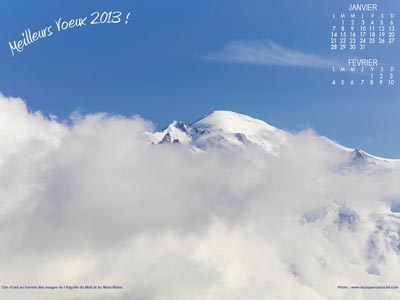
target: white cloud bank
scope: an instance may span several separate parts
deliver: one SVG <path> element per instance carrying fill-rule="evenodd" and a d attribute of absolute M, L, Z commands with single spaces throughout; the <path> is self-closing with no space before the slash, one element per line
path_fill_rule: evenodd
<path fill-rule="evenodd" d="M 283 149 L 278 158 L 256 150 L 238 151 L 220 150 L 206 154 L 194 154 L 177 145 L 151 146 L 145 142 L 143 132 L 152 129 L 152 124 L 138 117 L 130 118 L 100 114 L 75 117 L 71 126 L 49 119 L 38 113 L 30 113 L 22 100 L 0 97 L 0 285 L 122 285 L 123 291 L 13 291 L 0 289 L 1 299 L 42 299 L 239 300 L 280 299 L 284 300 L 361 299 L 398 299 L 399 291 L 381 290 L 346 291 L 337 289 L 337 285 L 375 285 L 398 284 L 399 256 L 399 222 L 388 206 L 400 196 L 399 171 L 383 172 L 341 168 L 343 157 L 333 150 L 330 143 L 310 132 L 301 133 L 290 138 L 290 147 Z"/>
<path fill-rule="evenodd" d="M 300 51 L 290 49 L 282 46 L 271 40 L 240 40 L 238 41 L 233 41 L 226 45 L 223 49 L 208 55 L 207 59 L 218 62 L 225 63 L 253 64 L 256 65 L 271 65 L 282 66 L 303 67 L 320 68 L 331 67 L 335 65 L 335 60 L 325 58 L 312 54 L 304 53 Z"/>

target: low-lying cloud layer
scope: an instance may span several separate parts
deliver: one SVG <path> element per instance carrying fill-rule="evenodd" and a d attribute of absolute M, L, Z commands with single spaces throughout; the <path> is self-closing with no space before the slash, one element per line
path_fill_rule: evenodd
<path fill-rule="evenodd" d="M 3 299 L 107 299 L 174 300 L 345 299 L 397 299 L 400 291 L 380 290 L 340 290 L 337 285 L 392 285 L 398 283 L 399 253 L 399 225 L 397 213 L 390 210 L 400 195 L 399 170 L 369 169 L 350 165 L 345 157 L 327 140 L 309 132 L 292 135 L 288 146 L 276 157 L 257 149 L 239 150 L 220 149 L 203 153 L 193 153 L 179 145 L 149 145 L 144 132 L 153 130 L 151 123 L 138 117 L 128 118 L 103 114 L 76 116 L 68 124 L 28 111 L 24 101 L 0 96 L 0 103 L 0 285 L 121 285 L 124 290 L 94 291 L 18 291 L 0 290 Z"/>

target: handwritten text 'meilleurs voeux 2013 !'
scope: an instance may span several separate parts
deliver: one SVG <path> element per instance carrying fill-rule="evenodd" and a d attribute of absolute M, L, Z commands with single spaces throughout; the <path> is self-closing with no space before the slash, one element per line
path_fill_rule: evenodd
<path fill-rule="evenodd" d="M 42 39 L 50 37 L 55 33 L 64 31 L 75 28 L 80 28 L 88 25 L 111 24 L 118 24 L 122 22 L 123 18 L 122 19 L 123 13 L 119 11 L 111 11 L 99 12 L 95 11 L 88 16 L 84 17 L 69 19 L 66 20 L 61 17 L 54 21 L 54 24 L 45 27 L 39 30 L 31 30 L 30 28 L 26 28 L 21 34 L 23 39 L 15 40 L 9 43 L 10 50 L 13 56 L 17 53 L 21 53 L 28 46 Z M 130 12 L 125 15 L 124 19 L 126 24 L 128 24 Z"/>

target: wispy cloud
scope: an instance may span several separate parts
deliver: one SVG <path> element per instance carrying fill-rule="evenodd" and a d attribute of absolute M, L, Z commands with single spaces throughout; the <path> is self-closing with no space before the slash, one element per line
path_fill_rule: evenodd
<path fill-rule="evenodd" d="M 226 45 L 223 49 L 205 56 L 210 60 L 223 63 L 238 63 L 243 64 L 266 65 L 290 66 L 297 67 L 305 67 L 318 68 L 329 67 L 335 64 L 334 60 L 321 57 L 317 55 L 302 52 L 284 47 L 271 40 L 241 40 L 237 41 L 233 41 Z"/>

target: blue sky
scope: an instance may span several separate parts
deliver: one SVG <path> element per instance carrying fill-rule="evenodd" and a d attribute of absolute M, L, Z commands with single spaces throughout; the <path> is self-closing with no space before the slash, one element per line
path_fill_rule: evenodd
<path fill-rule="evenodd" d="M 0 8 L 3 13 L 0 22 L 0 92 L 6 95 L 22 97 L 32 109 L 66 118 L 78 108 L 83 114 L 102 111 L 130 116 L 137 114 L 153 121 L 160 129 L 174 119 L 192 121 L 214 110 L 232 110 L 262 119 L 280 128 L 297 131 L 309 126 L 346 146 L 361 148 L 373 154 L 388 157 L 400 157 L 400 103 L 398 87 L 352 88 L 330 87 L 332 76 L 328 66 L 330 60 L 344 60 L 329 49 L 331 13 L 345 10 L 347 2 L 308 0 L 304 1 L 226 0 L 180 1 L 145 0 L 129 1 L 112 0 L 62 1 L 1 1 Z M 13 57 L 8 42 L 21 39 L 21 33 L 27 28 L 36 31 L 51 25 L 56 31 L 54 21 L 61 17 L 66 20 L 88 16 L 94 11 L 116 11 L 131 12 L 129 23 L 94 25 L 57 32 L 50 37 L 38 40 Z M 394 46 L 383 50 L 372 49 L 367 56 L 376 56 L 394 64 L 399 61 L 394 55 L 398 49 Z M 400 4 L 388 3 L 383 11 L 397 11 Z M 256 60 L 246 57 L 249 53 L 258 56 Z M 303 62 L 296 65 L 296 59 Z"/>

